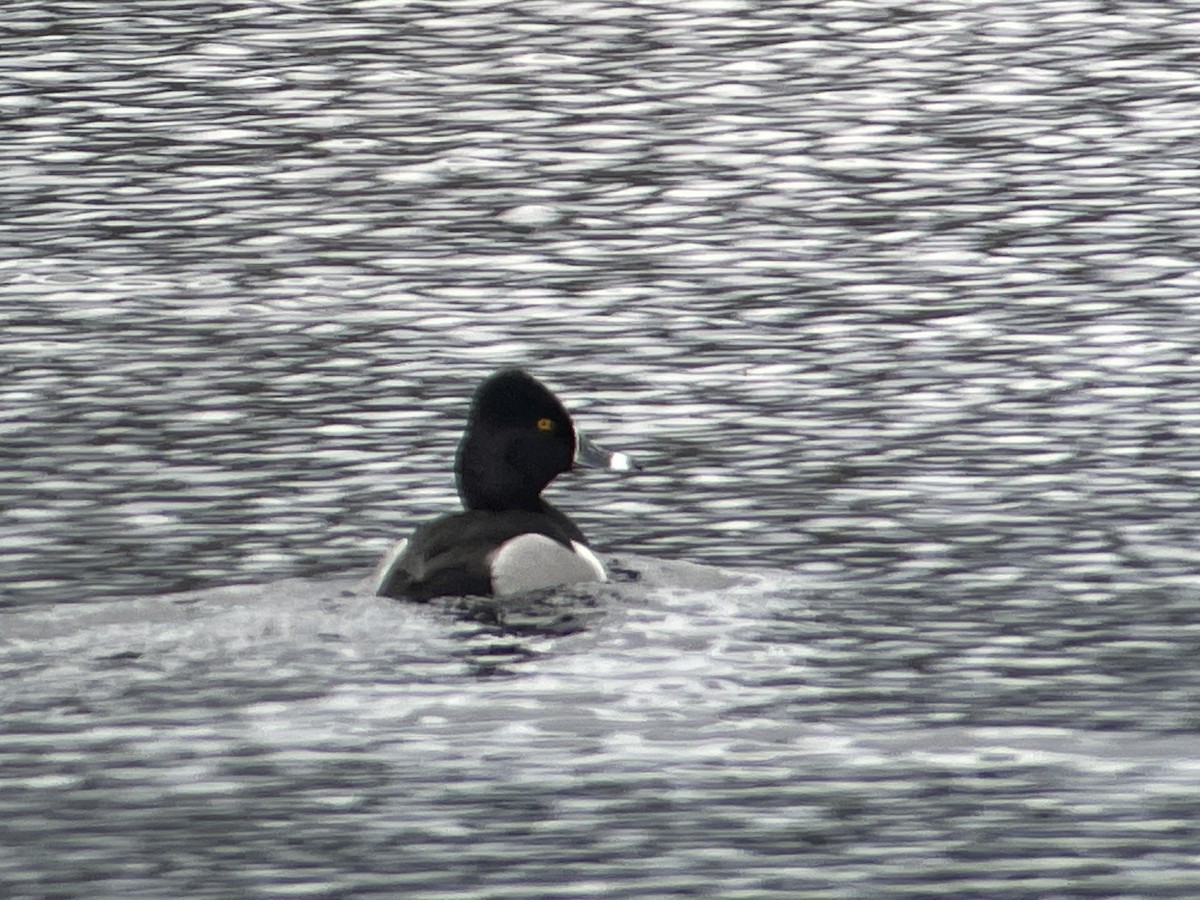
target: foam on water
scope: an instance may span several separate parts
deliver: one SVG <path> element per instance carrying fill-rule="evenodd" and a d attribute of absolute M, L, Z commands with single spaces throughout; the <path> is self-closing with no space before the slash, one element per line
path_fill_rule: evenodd
<path fill-rule="evenodd" d="M 1191 737 L 1106 736 L 1065 726 L 970 723 L 961 713 L 1012 687 L 999 634 L 996 654 L 974 663 L 970 683 L 913 665 L 914 634 L 867 598 L 849 598 L 824 579 L 775 569 L 731 570 L 641 557 L 610 560 L 621 581 L 495 601 L 408 604 L 371 596 L 358 579 L 288 581 L 103 603 L 9 610 L 0 615 L 0 668 L 8 742 L 0 746 L 0 816 L 17 835 L 0 859 L 0 878 L 30 879 L 41 847 L 65 852 L 64 880 L 91 878 L 128 891 L 183 889 L 201 872 L 213 893 L 254 890 L 355 891 L 370 885 L 421 896 L 484 882 L 523 891 L 578 865 L 634 896 L 671 890 L 750 890 L 765 896 L 839 891 L 840 873 L 868 885 L 957 883 L 986 895 L 1012 882 L 1069 886 L 1078 875 L 1076 848 L 1103 853 L 1112 821 L 1140 822 L 1130 846 L 1175 847 L 1173 808 L 1200 785 Z M 930 631 L 920 652 L 953 658 L 988 642 L 966 624 Z M 914 874 L 888 847 L 915 843 L 937 864 Z M 1146 873 L 1109 853 L 1106 864 L 1114 883 L 1138 885 Z M 258 862 L 213 869 L 225 845 L 242 847 Z M 970 859 L 1010 859 L 996 874 Z M 992 837 L 969 837 L 981 814 Z M 196 839 L 213 822 L 223 836 Z"/>

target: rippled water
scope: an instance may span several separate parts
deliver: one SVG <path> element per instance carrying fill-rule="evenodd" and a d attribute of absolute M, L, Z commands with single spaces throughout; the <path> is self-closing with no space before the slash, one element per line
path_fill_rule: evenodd
<path fill-rule="evenodd" d="M 1196 626 L 1176 623 L 1189 610 L 1139 603 L 1079 607 L 1065 620 L 1062 607 L 974 601 L 952 611 L 824 591 L 803 577 L 765 570 L 733 579 L 714 570 L 625 559 L 640 581 L 566 594 L 507 612 L 500 626 L 487 611 L 409 606 L 356 594 L 351 584 L 281 582 L 271 587 L 41 609 L 10 618 L 0 668 L 7 682 L 0 807 L 5 849 L 0 869 L 14 897 L 95 885 L 108 895 L 320 896 L 689 896 L 998 896 L 1187 895 L 1195 886 L 1197 740 Z"/>
<path fill-rule="evenodd" d="M 1197 534 L 1200 175 L 1194 124 L 1200 114 L 1200 11 L 1165 1 L 694 3 L 124 2 L 13 1 L 0 40 L 0 456 L 0 892 L 6 896 L 765 896 L 1193 896 L 1197 893 Z M 413 608 L 367 597 L 354 585 L 397 534 L 456 503 L 449 464 L 473 384 L 496 366 L 517 363 L 557 388 L 587 433 L 648 463 L 636 477 L 563 477 L 551 493 L 625 575 L 619 584 L 502 609 Z"/>

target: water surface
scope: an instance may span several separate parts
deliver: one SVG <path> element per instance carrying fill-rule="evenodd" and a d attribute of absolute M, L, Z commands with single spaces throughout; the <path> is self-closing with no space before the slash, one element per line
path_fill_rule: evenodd
<path fill-rule="evenodd" d="M 1196 882 L 1197 402 L 1192 386 L 1198 350 L 1197 12 L 1171 2 L 854 3 L 517 3 L 265 2 L 73 4 L 15 0 L 0 46 L 0 634 L 0 892 L 8 896 L 1046 896 L 1194 896 Z M 527 366 L 559 391 L 587 433 L 648 463 L 638 476 L 565 476 L 550 491 L 622 574 L 621 582 L 502 608 L 411 607 L 366 597 L 357 583 L 395 536 L 456 504 L 450 462 L 474 384 L 509 363 Z"/>

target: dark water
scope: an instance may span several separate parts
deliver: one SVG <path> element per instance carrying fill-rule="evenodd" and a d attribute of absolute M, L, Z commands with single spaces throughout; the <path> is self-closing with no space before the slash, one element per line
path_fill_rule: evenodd
<path fill-rule="evenodd" d="M 1200 11 L 1172 2 L 706 3 L 16 3 L 5 4 L 0 46 L 0 691 L 0 891 L 2 896 L 414 896 L 546 897 L 1195 896 L 1200 889 L 1198 528 L 1200 159 Z M 489 370 L 515 362 L 555 386 L 590 436 L 640 456 L 648 470 L 631 478 L 565 477 L 551 492 L 623 574 L 620 583 L 500 610 L 407 607 L 366 597 L 356 583 L 395 536 L 456 503 L 449 466 L 471 388 Z"/>

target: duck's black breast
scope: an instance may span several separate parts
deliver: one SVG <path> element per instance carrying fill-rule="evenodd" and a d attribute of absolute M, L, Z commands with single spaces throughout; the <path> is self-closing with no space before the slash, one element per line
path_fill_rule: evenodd
<path fill-rule="evenodd" d="M 490 595 L 494 593 L 492 562 L 494 553 L 508 541 L 525 534 L 541 534 L 569 549 L 573 542 L 583 545 L 587 543 L 580 530 L 567 516 L 543 502 L 539 510 L 471 510 L 441 517 L 417 530 L 409 540 L 404 550 L 386 572 L 382 572 L 376 593 L 395 598 L 423 601 L 439 596 L 458 595 Z"/>

